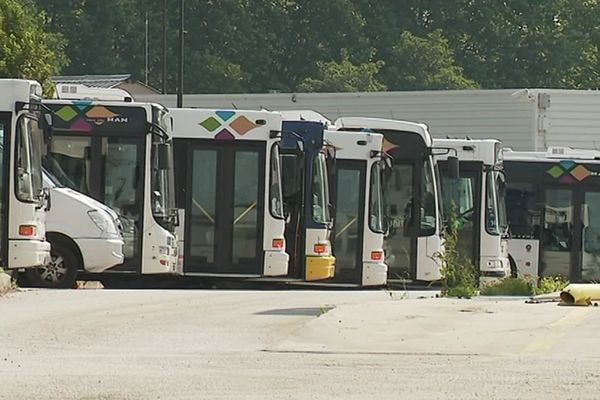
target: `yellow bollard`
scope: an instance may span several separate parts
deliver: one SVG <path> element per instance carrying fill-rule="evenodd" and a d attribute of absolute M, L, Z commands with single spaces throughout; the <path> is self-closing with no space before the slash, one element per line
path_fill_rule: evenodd
<path fill-rule="evenodd" d="M 570 284 L 560 293 L 561 303 L 567 305 L 591 305 L 592 301 L 596 301 L 600 300 L 600 284 Z"/>

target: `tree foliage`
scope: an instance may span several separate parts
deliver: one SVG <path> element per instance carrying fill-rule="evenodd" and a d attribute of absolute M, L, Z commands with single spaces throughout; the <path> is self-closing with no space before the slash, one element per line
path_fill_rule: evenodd
<path fill-rule="evenodd" d="M 317 63 L 318 72 L 316 78 L 307 78 L 298 86 L 298 90 L 302 92 L 352 92 L 381 91 L 386 90 L 386 86 L 377 80 L 376 76 L 383 63 L 381 62 L 373 62 L 356 65 L 352 64 L 346 55 L 339 64 L 334 61 Z"/>
<path fill-rule="evenodd" d="M 63 52 L 64 43 L 60 34 L 45 32 L 46 20 L 45 15 L 37 11 L 33 4 L 26 1 L 12 0 L 0 0 L 0 76 L 35 79 L 43 83 L 46 90 L 50 89 L 49 78 L 60 70 L 67 62 Z"/>
<path fill-rule="evenodd" d="M 389 90 L 525 87 L 597 88 L 600 84 L 600 28 L 596 22 L 600 16 L 600 6 L 596 0 L 478 0 L 441 1 L 437 0 L 199 0 L 185 2 L 185 91 L 202 93 L 287 91 L 310 90 L 371 90 L 385 87 Z M 27 9 L 19 18 L 25 26 L 9 28 L 18 32 L 11 43 L 7 35 L 0 35 L 1 50 L 0 70 L 17 75 L 30 68 L 35 53 L 48 70 L 34 73 L 43 78 L 57 72 L 62 65 L 64 74 L 130 73 L 156 87 L 161 87 L 163 58 L 162 53 L 163 26 L 167 28 L 167 85 L 170 92 L 175 91 L 178 53 L 178 0 L 1 0 L 0 29 L 7 30 L 6 13 Z M 64 50 L 71 61 L 68 67 L 62 54 L 64 42 L 60 34 L 69 43 Z M 32 12 L 31 2 L 35 2 L 46 14 Z M 166 23 L 163 23 L 163 1 L 167 3 Z"/>

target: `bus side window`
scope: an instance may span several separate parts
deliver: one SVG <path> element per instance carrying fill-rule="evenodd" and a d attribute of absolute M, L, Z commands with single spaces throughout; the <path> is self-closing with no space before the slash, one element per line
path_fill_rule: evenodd
<path fill-rule="evenodd" d="M 506 197 L 506 210 L 510 228 L 511 234 L 514 238 L 529 239 L 540 239 L 540 221 L 541 215 L 540 211 L 536 205 L 536 197 L 535 190 L 532 184 L 509 183 L 507 188 Z"/>

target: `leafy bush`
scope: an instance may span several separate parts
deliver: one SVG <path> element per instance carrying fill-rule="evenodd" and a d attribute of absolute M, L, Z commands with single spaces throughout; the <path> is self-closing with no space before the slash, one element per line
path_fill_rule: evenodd
<path fill-rule="evenodd" d="M 553 277 L 545 277 L 541 278 L 536 282 L 535 280 L 522 278 L 506 278 L 498 282 L 486 286 L 481 289 L 481 294 L 489 296 L 529 296 L 556 292 L 560 291 L 569 284 L 569 281 L 560 276 Z"/>
<path fill-rule="evenodd" d="M 570 282 L 562 276 L 555 276 L 553 277 L 544 277 L 540 279 L 537 286 L 534 291 L 534 295 L 543 294 L 557 292 L 562 291 Z"/>
<path fill-rule="evenodd" d="M 453 207 L 448 219 L 445 236 L 444 249 L 443 254 L 437 255 L 442 265 L 441 270 L 442 296 L 455 297 L 464 297 L 469 298 L 478 294 L 478 277 L 477 270 L 469 259 L 460 255 L 457 248 L 458 236 L 458 230 L 456 207 Z"/>
<path fill-rule="evenodd" d="M 521 278 L 506 278 L 498 282 L 484 286 L 481 290 L 481 295 L 492 296 L 529 296 L 534 294 L 534 286 L 532 281 Z"/>

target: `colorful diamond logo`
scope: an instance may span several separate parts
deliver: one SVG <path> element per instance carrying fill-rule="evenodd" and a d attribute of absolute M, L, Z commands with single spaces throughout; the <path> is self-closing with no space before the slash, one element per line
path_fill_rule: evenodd
<path fill-rule="evenodd" d="M 229 131 L 226 129 L 222 129 L 220 132 L 215 135 L 215 139 L 222 140 L 234 140 L 235 138 L 233 134 Z"/>
<path fill-rule="evenodd" d="M 251 130 L 257 127 L 259 125 L 254 124 L 254 123 L 244 116 L 240 116 L 231 123 L 230 126 L 233 129 L 240 135 L 244 135 Z"/>
<path fill-rule="evenodd" d="M 567 174 L 560 177 L 559 182 L 564 183 L 574 183 L 575 181 L 575 180 L 571 175 Z"/>
<path fill-rule="evenodd" d="M 216 111 L 216 113 L 223 121 L 227 121 L 228 120 L 235 115 L 235 112 L 233 111 Z"/>
<path fill-rule="evenodd" d="M 397 145 L 392 143 L 386 139 L 384 139 L 382 149 L 383 147 L 383 151 L 387 153 L 388 152 L 400 146 Z"/>
<path fill-rule="evenodd" d="M 557 165 L 555 165 L 546 171 L 548 174 L 554 178 L 558 178 L 564 174 L 565 173 L 563 169 Z"/>
<path fill-rule="evenodd" d="M 210 132 L 212 132 L 221 126 L 221 124 L 218 120 L 213 117 L 210 117 L 198 124 L 202 126 Z"/>
<path fill-rule="evenodd" d="M 71 125 L 70 129 L 81 132 L 91 132 L 93 128 L 92 125 L 83 118 L 79 118 Z"/>
<path fill-rule="evenodd" d="M 58 116 L 58 117 L 62 119 L 63 121 L 68 122 L 77 116 L 78 114 L 76 110 L 69 106 L 64 106 L 54 114 Z"/>
<path fill-rule="evenodd" d="M 559 162 L 560 166 L 562 166 L 566 172 L 570 170 L 575 166 L 575 162 L 571 160 L 563 160 Z"/>
<path fill-rule="evenodd" d="M 80 109 L 82 111 L 89 107 L 92 103 L 92 101 L 90 100 L 75 100 L 74 102 L 73 100 L 73 105 Z"/>
<path fill-rule="evenodd" d="M 587 178 L 591 175 L 591 172 L 585 167 L 581 165 L 579 165 L 570 172 L 571 175 L 579 181 L 581 181 Z"/>
<path fill-rule="evenodd" d="M 119 115 L 119 114 L 114 113 L 107 108 L 103 106 L 96 106 L 89 110 L 85 115 L 90 118 L 96 119 L 100 119 L 113 118 Z"/>

